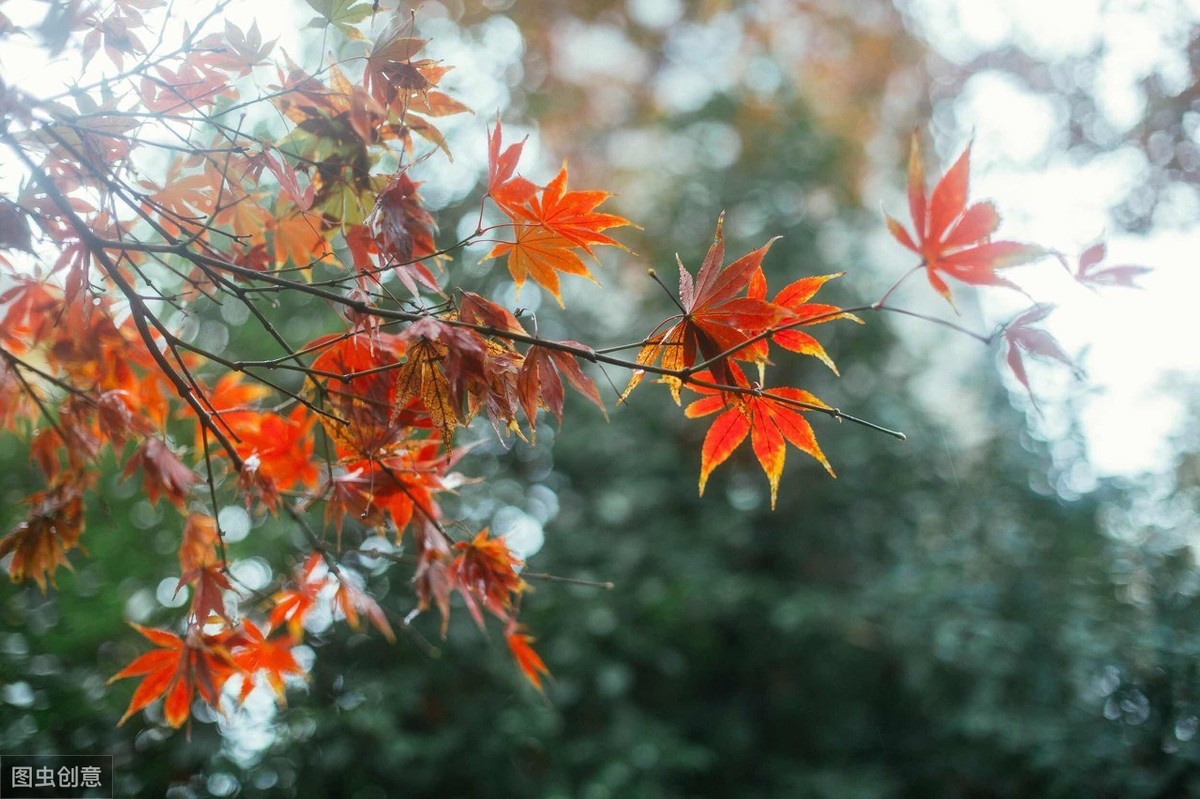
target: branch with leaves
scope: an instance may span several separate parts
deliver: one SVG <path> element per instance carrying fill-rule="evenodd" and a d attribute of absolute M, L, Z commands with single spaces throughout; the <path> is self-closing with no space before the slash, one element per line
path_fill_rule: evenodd
<path fill-rule="evenodd" d="M 772 242 L 726 264 L 722 219 L 695 275 L 680 262 L 675 314 L 645 332 L 635 346 L 608 348 L 542 337 L 519 312 L 459 285 L 453 259 L 473 244 L 493 243 L 484 261 L 501 260 L 518 289 L 530 280 L 563 305 L 562 276 L 589 278 L 603 248 L 626 249 L 611 233 L 633 223 L 603 209 L 608 193 L 568 188 L 567 166 L 542 186 L 519 173 L 524 141 L 505 144 L 500 119 L 479 140 L 489 163 L 475 230 L 444 246 L 413 169 L 450 148 L 435 121 L 468 110 L 438 86 L 451 67 L 426 57 L 411 16 L 383 21 L 369 3 L 311 2 L 325 35 L 344 39 L 343 56 L 309 72 L 274 51 L 255 26 L 212 31 L 221 7 L 189 26 L 151 0 L 72 5 L 58 21 L 83 64 L 107 60 L 103 77 L 52 98 L 0 83 L 0 139 L 24 181 L 13 197 L 0 197 L 0 426 L 29 436 L 30 454 L 46 486 L 27 497 L 28 516 L 0 541 L 10 576 L 46 588 L 80 543 L 103 456 L 111 454 L 153 505 L 165 499 L 180 513 L 179 590 L 191 595 L 176 631 L 136 627 L 155 646 L 112 678 L 141 677 L 123 720 L 162 697 L 167 724 L 184 725 L 196 698 L 218 709 L 264 683 L 282 699 L 286 680 L 303 677 L 290 649 L 302 641 L 312 612 L 323 606 L 358 630 L 364 620 L 390 641 L 396 629 L 356 565 L 367 537 L 381 532 L 406 549 L 395 561 L 411 568 L 413 608 L 397 622 L 407 632 L 414 616 L 436 607 L 444 636 L 457 597 L 479 629 L 498 622 L 518 668 L 539 690 L 548 673 L 518 615 L 528 579 L 571 579 L 528 572 L 504 539 L 447 518 L 440 499 L 465 480 L 455 471 L 470 449 L 454 444 L 463 428 L 485 418 L 499 439 L 535 442 L 539 416 L 546 411 L 563 425 L 567 386 L 607 413 L 587 364 L 617 367 L 631 374 L 619 404 L 650 374 L 666 386 L 690 418 L 714 417 L 701 449 L 699 487 L 748 438 L 776 499 L 789 443 L 835 473 L 808 420 L 815 413 L 904 436 L 827 404 L 799 386 L 771 384 L 775 357 L 811 356 L 838 372 L 816 335 L 818 326 L 884 312 L 916 316 L 990 343 L 1002 336 L 1014 375 L 1028 388 L 1024 355 L 1069 361 L 1041 324 L 1051 308 L 1037 304 L 991 336 L 889 302 L 895 287 L 869 306 L 845 308 L 813 300 L 833 275 L 801 276 L 771 295 L 762 266 Z M 949 278 L 980 287 L 1011 287 L 1009 268 L 1061 256 L 1043 247 L 993 239 L 1000 217 L 990 202 L 968 204 L 969 149 L 928 194 L 915 135 L 908 176 L 912 233 L 887 216 L 892 235 L 917 256 L 933 288 L 950 301 Z M 234 498 L 261 518 L 283 512 L 307 542 L 292 576 L 269 591 L 247 589 L 234 576 L 217 509 Z M 276 355 L 253 358 L 207 346 L 187 331 L 187 323 L 226 305 L 238 308 Z M 1101 267 L 1103 246 L 1086 249 L 1074 276 L 1087 285 L 1129 285 L 1142 267 Z M 278 307 L 303 308 L 320 334 L 295 342 L 279 324 Z M 174 27 L 181 46 L 163 46 Z"/>

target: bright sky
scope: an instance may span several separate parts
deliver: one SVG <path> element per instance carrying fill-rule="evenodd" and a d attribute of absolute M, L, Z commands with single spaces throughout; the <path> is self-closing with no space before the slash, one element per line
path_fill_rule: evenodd
<path fill-rule="evenodd" d="M 1161 215 L 1174 226 L 1143 237 L 1114 232 L 1108 212 L 1129 187 L 1141 154 L 1119 151 L 1080 167 L 1059 156 L 1043 162 L 1043 147 L 1056 117 L 1051 103 L 1023 92 L 1012 80 L 997 73 L 984 73 L 970 80 L 953 116 L 965 139 L 974 131 L 974 196 L 994 198 L 1005 213 L 1004 236 L 1047 243 L 1073 253 L 1107 232 L 1110 262 L 1152 266 L 1156 271 L 1140 281 L 1145 291 L 1111 289 L 1096 295 L 1055 274 L 1038 286 L 1060 306 L 1047 325 L 1070 352 L 1078 354 L 1089 375 L 1087 385 L 1070 390 L 1089 394 L 1082 404 L 1082 419 L 1094 468 L 1100 474 L 1127 474 L 1170 467 L 1167 437 L 1182 421 L 1183 398 L 1165 389 L 1164 381 L 1174 373 L 1200 377 L 1200 350 L 1195 345 L 1200 328 L 1194 306 L 1200 291 L 1200 272 L 1194 262 L 1200 247 L 1200 226 L 1194 201 L 1182 196 Z M 1137 82 L 1154 68 L 1186 80 L 1185 54 L 1171 37 L 1180 30 L 1171 20 L 1200 20 L 1200 1 L 1182 0 L 1143 2 L 1100 0 L 911 0 L 908 10 L 926 26 L 922 33 L 950 61 L 965 61 L 982 49 L 1013 40 L 1037 58 L 1085 54 L 1098 44 L 1103 45 L 1101 109 L 1118 126 L 1136 121 L 1141 111 Z M 1031 374 L 1053 390 L 1056 383 L 1041 370 Z"/>

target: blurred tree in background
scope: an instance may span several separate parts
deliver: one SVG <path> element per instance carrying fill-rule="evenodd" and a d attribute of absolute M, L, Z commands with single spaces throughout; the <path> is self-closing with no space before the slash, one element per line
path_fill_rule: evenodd
<path fill-rule="evenodd" d="M 395 644 L 340 628 L 317 631 L 306 644 L 318 650 L 306 693 L 281 712 L 256 704 L 218 726 L 195 725 L 189 741 L 148 723 L 114 727 L 126 702 L 103 684 L 133 654 L 122 618 L 152 619 L 173 601 L 174 578 L 160 582 L 157 561 L 175 550 L 175 536 L 158 529 L 162 515 L 109 468 L 88 538 L 92 557 L 61 577 L 56 595 L 8 585 L 0 591 L 0 753 L 115 754 L 119 795 L 226 796 L 868 797 L 1185 796 L 1200 790 L 1197 574 L 1189 535 L 1200 512 L 1200 440 L 1181 438 L 1176 469 L 1158 477 L 1077 491 L 1073 459 L 1050 458 L 1050 443 L 1030 435 L 982 349 L 967 343 L 934 353 L 928 331 L 875 319 L 849 336 L 833 330 L 827 349 L 846 368 L 838 385 L 846 406 L 910 435 L 900 444 L 848 425 L 836 430 L 837 482 L 810 461 L 790 463 L 776 511 L 749 452 L 714 476 L 703 501 L 694 496 L 702 430 L 659 397 L 635 395 L 611 425 L 577 402 L 570 425 L 540 427 L 538 447 L 481 445 L 474 472 L 486 482 L 464 489 L 458 513 L 468 520 L 546 531 L 549 542 L 533 564 L 542 573 L 615 583 L 616 589 L 541 581 L 523 612 L 555 677 L 542 698 L 523 687 L 496 640 L 486 658 L 462 613 L 446 642 L 404 636 Z M 629 317 L 662 318 L 669 304 L 644 277 L 644 264 L 698 263 L 715 209 L 728 209 L 732 252 L 784 233 L 766 264 L 768 280 L 856 268 L 830 300 L 846 306 L 873 299 L 892 278 L 871 274 L 874 253 L 863 232 L 879 228 L 877 214 L 858 203 L 881 183 L 871 163 L 898 163 L 900 135 L 926 111 L 924 52 L 890 3 L 866 3 L 851 16 L 835 1 L 735 5 L 597 1 L 567 12 L 526 4 L 421 10 L 469 43 L 521 31 L 520 60 L 507 66 L 511 106 L 538 120 L 546 152 L 569 157 L 582 182 L 615 189 L 619 212 L 670 238 L 636 237 L 637 256 L 616 279 L 631 302 L 572 308 L 572 331 L 603 342 Z M 10 508 L 33 488 L 8 467 L 0 482 Z M 795 365 L 818 396 L 834 380 L 820 366 Z M 269 520 L 253 535 L 287 540 L 294 532 Z M 6 437 L 0 456 L 15 467 L 27 456 Z M 496 277 L 478 270 L 479 287 L 495 289 Z"/>

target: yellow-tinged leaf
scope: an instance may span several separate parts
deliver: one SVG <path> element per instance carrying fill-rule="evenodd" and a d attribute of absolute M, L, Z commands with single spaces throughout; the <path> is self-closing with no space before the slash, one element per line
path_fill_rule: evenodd
<path fill-rule="evenodd" d="M 685 412 L 689 418 L 698 418 L 725 409 L 716 419 L 706 435 L 702 450 L 700 485 L 701 495 L 712 471 L 730 456 L 750 434 L 754 453 L 770 483 L 773 509 L 776 502 L 779 482 L 786 458 L 786 444 L 790 443 L 822 464 L 831 476 L 836 476 L 816 440 L 811 427 L 801 412 L 830 408 L 810 393 L 796 388 L 784 387 L 760 391 L 723 391 L 701 385 L 692 385 L 693 390 L 705 396 L 689 404 Z M 744 375 L 738 370 L 733 373 L 738 387 L 749 388 Z M 711 383 L 711 374 L 701 372 L 696 379 Z"/>
<path fill-rule="evenodd" d="M 455 428 L 459 422 L 459 415 L 453 399 L 449 381 L 439 365 L 445 355 L 445 346 L 424 339 L 409 347 L 406 363 L 397 370 L 396 398 L 393 413 L 398 415 L 413 398 L 419 398 L 427 411 L 433 424 L 441 433 L 444 441 L 451 442 Z"/>
<path fill-rule="evenodd" d="M 577 244 L 540 224 L 532 223 L 518 223 L 514 228 L 515 241 L 497 244 L 484 260 L 507 255 L 507 266 L 519 290 L 528 277 L 551 293 L 562 307 L 558 272 L 578 275 L 595 280 L 576 252 Z"/>

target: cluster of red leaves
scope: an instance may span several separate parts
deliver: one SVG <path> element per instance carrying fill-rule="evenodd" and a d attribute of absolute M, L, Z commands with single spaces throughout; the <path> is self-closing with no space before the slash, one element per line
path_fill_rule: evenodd
<path fill-rule="evenodd" d="M 230 678 L 237 676 L 243 680 L 239 698 L 245 700 L 260 675 L 283 699 L 285 675 L 303 676 L 304 672 L 291 653 L 291 642 L 287 639 L 270 639 L 251 621 L 243 620 L 237 627 L 221 627 L 218 632 L 206 632 L 202 626 L 191 625 L 184 637 L 162 630 L 132 625 L 144 636 L 159 648 L 141 655 L 112 677 L 109 682 L 132 677 L 143 677 L 119 723 L 160 698 L 164 698 L 163 711 L 165 720 L 170 726 L 178 728 L 189 718 L 191 705 L 196 696 L 215 709 L 219 708 L 223 689 Z"/>
<path fill-rule="evenodd" d="M 274 59 L 256 26 L 206 33 L 184 27 L 182 48 L 150 58 L 144 43 L 160 39 L 145 21 L 161 0 L 116 0 L 106 4 L 66 4 L 54 21 L 88 61 L 103 57 L 119 72 L 47 104 L 0 83 L 0 136 L 30 176 L 17 196 L 0 198 L 0 428 L 31 434 L 30 453 L 46 484 L 26 499 L 27 515 L 0 543 L 11 577 L 47 588 L 83 535 L 87 494 L 109 454 L 152 504 L 165 497 L 181 517 L 178 590 L 191 594 L 177 633 L 137 626 L 157 648 L 137 658 L 112 678 L 142 677 L 123 720 L 162 697 L 167 724 L 183 725 L 196 698 L 217 709 L 232 677 L 240 679 L 239 699 L 264 682 L 282 699 L 286 678 L 304 675 L 292 654 L 317 608 L 326 607 L 357 631 L 365 620 L 390 641 L 394 630 L 362 578 L 344 563 L 343 537 L 382 533 L 410 547 L 417 612 L 437 607 L 444 635 L 456 600 L 482 629 L 489 616 L 502 624 L 510 654 L 535 688 L 548 673 L 518 615 L 526 586 L 518 557 L 486 528 L 459 541 L 442 518 L 441 497 L 465 481 L 452 471 L 467 449 L 453 444 L 460 428 L 485 417 L 498 435 L 534 440 L 542 410 L 562 422 L 567 385 L 603 410 L 605 405 L 581 361 L 601 361 L 633 369 L 623 401 L 649 371 L 666 383 L 678 405 L 682 387 L 700 395 L 685 408 L 688 418 L 715 416 L 701 448 L 700 485 L 748 439 L 776 500 L 789 443 L 833 473 L 805 413 L 845 416 L 800 387 L 765 385 L 774 348 L 835 364 L 810 329 L 827 321 L 860 321 L 848 309 L 812 300 L 834 274 L 800 278 L 770 296 L 762 264 L 772 241 L 726 265 L 722 221 L 696 274 L 679 265 L 678 311 L 647 334 L 633 363 L 619 360 L 574 341 L 542 339 L 509 309 L 470 291 L 449 292 L 435 272 L 449 257 L 436 243 L 437 223 L 409 170 L 448 144 L 433 120 L 468 110 L 440 87 L 451 67 L 421 55 L 428 41 L 413 36 L 411 18 L 396 17 L 371 44 L 362 29 L 379 7 L 364 0 L 311 1 L 321 25 L 341 32 L 360 53 L 310 73 L 285 57 Z M 487 195 L 507 221 L 469 237 L 511 230 L 486 256 L 503 259 L 518 289 L 530 278 L 562 304 L 560 273 L 588 277 L 598 247 L 624 247 L 607 232 L 632 223 L 600 210 L 607 192 L 568 190 L 566 165 L 542 187 L 517 173 L 524 142 L 504 144 L 499 119 L 487 135 Z M 947 277 L 978 286 L 1013 286 L 1001 271 L 1050 253 L 1034 245 L 992 240 L 1000 218 L 991 202 L 968 204 L 969 148 L 928 193 L 915 136 L 908 166 L 912 233 L 888 216 L 887 226 L 902 245 L 917 254 L 932 286 L 949 301 Z M 234 578 L 215 516 L 218 494 L 239 496 L 259 518 L 284 510 L 311 539 L 304 563 L 256 607 Z M 243 362 L 207 349 L 163 320 L 202 299 L 232 302 L 284 352 L 273 360 Z M 336 313 L 335 331 L 295 348 L 263 312 L 265 292 L 284 292 Z M 1010 367 L 1027 388 L 1023 355 L 1069 360 L 1040 324 L 1050 306 L 1035 306 L 1004 328 Z M 264 140 L 230 126 L 221 102 L 270 103 L 288 131 Z M 1103 265 L 1103 244 L 1084 250 L 1073 276 L 1088 287 L 1134 284 L 1143 267 Z M 275 79 L 260 101 L 241 99 L 239 82 L 263 66 Z M 176 126 L 186 144 L 163 146 L 140 133 L 145 124 Z M 324 504 L 324 530 L 310 529 L 310 510 Z M 393 277 L 414 299 L 395 299 Z M 286 368 L 297 383 L 276 378 Z"/>
<path fill-rule="evenodd" d="M 242 680 L 238 699 L 242 702 L 261 679 L 271 686 L 280 701 L 284 699 L 284 677 L 305 675 L 290 650 L 300 640 L 287 636 L 268 637 L 251 619 L 234 617 L 227 610 L 223 594 L 233 589 L 221 553 L 223 547 L 215 519 L 204 514 L 191 512 L 186 520 L 179 555 L 181 575 L 177 591 L 188 585 L 192 591 L 187 628 L 183 638 L 165 630 L 133 626 L 159 648 L 141 655 L 111 678 L 110 682 L 131 677 L 143 677 L 120 723 L 159 698 L 164 698 L 163 713 L 168 725 L 179 728 L 188 718 L 195 695 L 215 709 L 219 709 L 223 688 L 230 678 L 237 676 Z"/>
<path fill-rule="evenodd" d="M 150 367 L 151 358 L 144 342 L 129 321 L 118 324 L 113 302 L 78 295 L 69 303 L 64 292 L 36 275 L 16 275 L 13 287 L 0 296 L 0 354 L 4 359 L 0 374 L 0 422 L 9 431 L 32 430 L 31 459 L 39 467 L 48 486 L 26 498 L 27 518 L 0 540 L 0 556 L 14 553 L 7 570 L 14 580 L 31 579 L 44 589 L 60 565 L 69 565 L 65 554 L 77 546 L 84 527 L 84 494 L 95 482 L 102 453 L 108 446 L 120 456 L 130 439 L 140 442 L 127 459 L 127 475 L 141 468 L 145 492 L 152 502 L 165 495 L 178 505 L 197 476 L 172 453 L 163 429 L 167 387 L 162 376 Z"/>
<path fill-rule="evenodd" d="M 984 201 L 968 204 L 970 164 L 970 145 L 966 148 L 928 193 L 918 136 L 914 133 L 911 140 L 908 173 L 908 198 L 915 234 L 910 234 L 896 219 L 884 214 L 889 231 L 901 245 L 919 255 L 931 286 L 953 305 L 950 289 L 943 278 L 949 276 L 969 285 L 1020 288 L 998 272 L 1055 255 L 1066 265 L 1065 258 L 1040 245 L 991 240 L 1001 221 L 993 202 Z M 1044 322 L 1055 306 L 1037 303 L 1007 323 L 1000 332 L 1006 344 L 1006 362 L 1015 378 L 1028 392 L 1037 407 L 1024 362 L 1024 355 L 1035 355 L 1075 368 L 1071 359 L 1050 332 L 1033 325 Z M 1108 252 L 1105 243 L 1099 242 L 1082 251 L 1073 277 L 1081 284 L 1093 289 L 1103 286 L 1136 287 L 1134 280 L 1152 270 L 1143 266 L 1123 265 L 1098 268 Z"/>
<path fill-rule="evenodd" d="M 636 359 L 642 367 L 656 367 L 678 404 L 682 385 L 705 397 L 688 405 L 686 415 L 693 419 L 721 411 L 707 434 L 701 452 L 700 493 L 704 490 L 709 475 L 750 435 L 755 454 L 770 484 L 772 508 L 776 501 L 779 481 L 783 470 L 787 441 L 816 459 L 834 475 L 802 411 L 832 411 L 831 407 L 802 389 L 787 387 L 763 389 L 759 382 L 751 383 L 737 362 L 754 362 L 762 374 L 770 360 L 770 342 L 794 353 L 814 356 L 837 372 L 820 342 L 799 328 L 840 319 L 859 320 L 835 305 L 810 302 L 820 288 L 837 274 L 803 278 L 782 288 L 770 302 L 762 261 L 774 240 L 726 265 L 722 218 L 718 220 L 714 241 L 695 277 L 679 263 L 679 314 L 671 317 L 647 338 Z M 635 371 L 621 398 L 625 400 L 644 377 L 646 369 Z"/>
<path fill-rule="evenodd" d="M 437 87 L 450 68 L 419 54 L 427 42 L 411 36 L 404 21 L 393 22 L 365 53 L 362 81 L 356 82 L 337 64 L 313 75 L 284 58 L 267 98 L 292 128 L 286 137 L 262 141 L 209 123 L 216 102 L 238 96 L 237 80 L 266 62 L 273 47 L 254 26 L 201 35 L 185 29 L 189 47 L 131 67 L 149 39 L 143 11 L 160 5 L 157 0 L 118 0 L 108 6 L 67 9 L 61 22 L 68 35 L 80 35 L 86 59 L 102 54 L 124 73 L 97 101 L 78 91 L 48 124 L 38 124 L 23 94 L 4 93 L 0 113 L 25 122 L 16 146 L 29 143 L 31 179 L 17 198 L 0 197 L 0 266 L 10 271 L 9 287 L 0 297 L 0 421 L 7 430 L 33 430 L 32 454 L 48 485 L 28 498 L 29 516 L 0 541 L 11 577 L 47 588 L 84 531 L 85 498 L 103 454 L 110 452 L 153 504 L 165 497 L 182 515 L 179 589 L 191 593 L 181 633 L 138 628 L 160 648 L 139 658 L 113 678 L 142 676 L 126 717 L 163 696 L 167 722 L 178 727 L 196 697 L 216 707 L 228 679 L 241 676 L 243 698 L 260 676 L 281 694 L 285 675 L 301 673 L 289 650 L 302 639 L 305 617 L 326 598 L 353 629 L 365 618 L 390 641 L 393 629 L 359 577 L 335 558 L 348 519 L 362 530 L 411 535 L 421 559 L 414 585 L 421 608 L 437 603 L 444 620 L 457 593 L 478 622 L 480 606 L 503 621 L 513 658 L 536 686 L 546 671 L 516 617 L 520 562 L 487 532 L 458 547 L 443 526 L 437 496 L 461 482 L 451 471 L 465 450 L 450 447 L 456 430 L 483 411 L 499 432 L 533 430 L 541 408 L 563 417 L 563 379 L 599 405 L 599 392 L 575 359 L 587 348 L 530 337 L 510 311 L 471 293 L 395 333 L 384 332 L 372 308 L 392 275 L 414 295 L 445 296 L 428 264 L 438 261 L 436 222 L 406 167 L 380 175 L 379 163 L 415 163 L 413 133 L 449 153 L 434 119 L 468 110 Z M 349 283 L 346 330 L 287 350 L 307 371 L 306 389 L 297 393 L 183 340 L 150 306 L 225 294 L 263 318 L 235 283 L 295 271 L 311 282 L 318 267 Z M 336 534 L 337 550 L 321 548 L 273 596 L 258 624 L 234 610 L 250 598 L 231 577 L 220 528 L 197 503 L 228 487 L 259 513 L 301 514 L 323 501 L 326 529 Z M 533 190 L 520 213 L 530 227 L 546 221 L 585 250 L 611 239 L 587 232 L 624 221 L 588 212 L 603 196 L 565 191 L 565 173 L 545 191 Z M 213 133 L 212 144 L 174 157 L 160 174 L 126 167 L 140 147 L 139 118 L 172 115 Z M 356 40 L 372 6 L 351 2 L 321 12 L 325 22 Z M 45 274 L 30 275 L 7 255 L 43 251 L 58 252 Z M 180 292 L 168 297 L 145 274 L 164 266 L 182 280 Z M 147 247 L 146 227 L 159 238 Z M 131 188 L 122 174 L 139 175 Z"/>

